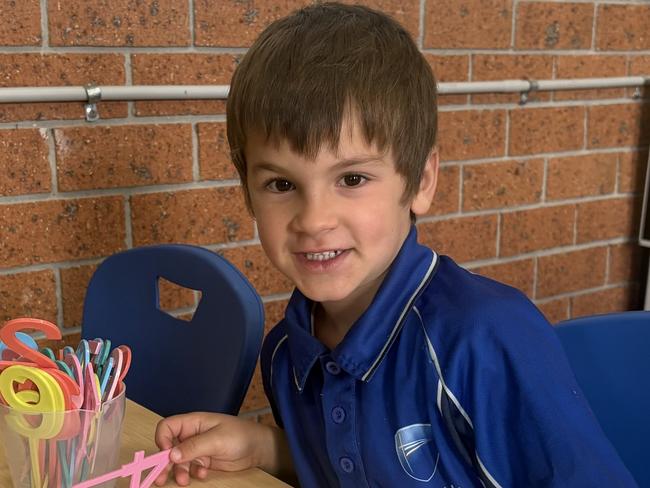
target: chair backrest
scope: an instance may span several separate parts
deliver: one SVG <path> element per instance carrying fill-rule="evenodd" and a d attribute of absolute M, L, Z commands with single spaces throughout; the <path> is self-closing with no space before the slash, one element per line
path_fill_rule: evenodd
<path fill-rule="evenodd" d="M 238 270 L 222 257 L 206 249 L 189 245 L 170 244 L 131 249 L 111 256 L 101 263 L 90 281 L 84 302 L 82 338 L 109 338 L 113 345 L 126 344 L 132 349 L 132 364 L 126 379 L 127 397 L 163 416 L 192 411 L 215 411 L 233 414 L 238 412 L 251 379 L 260 349 L 263 333 L 264 313 L 260 298 L 252 286 Z M 160 309 L 158 281 L 160 277 L 183 287 L 201 291 L 201 298 L 190 323 L 172 316 Z"/>
<path fill-rule="evenodd" d="M 650 486 L 650 461 L 647 454 L 647 443 L 650 438 L 650 312 L 641 311 L 596 315 L 559 322 L 556 329 L 580 386 L 603 430 L 640 486 Z"/>

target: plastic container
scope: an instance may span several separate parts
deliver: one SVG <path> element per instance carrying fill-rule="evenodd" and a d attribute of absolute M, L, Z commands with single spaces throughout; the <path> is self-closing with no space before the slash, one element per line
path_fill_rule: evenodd
<path fill-rule="evenodd" d="M 63 412 L 33 413 L 25 413 L 0 404 L 0 438 L 5 450 L 6 458 L 14 488 L 70 488 L 77 483 L 110 472 L 116 468 L 119 457 L 121 432 L 125 411 L 125 387 L 122 385 L 119 395 L 102 405 L 101 411 L 71 410 Z M 114 480 L 98 486 L 106 488 L 116 485 Z"/>

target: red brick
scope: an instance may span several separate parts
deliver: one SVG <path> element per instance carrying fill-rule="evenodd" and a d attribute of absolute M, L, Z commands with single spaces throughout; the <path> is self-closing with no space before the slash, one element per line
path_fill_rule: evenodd
<path fill-rule="evenodd" d="M 290 292 L 294 286 L 292 282 L 275 268 L 266 256 L 261 246 L 246 246 L 222 250 L 220 253 L 233 264 L 245 275 L 255 288 L 260 295 L 266 295 Z"/>
<path fill-rule="evenodd" d="M 83 103 L 71 102 L 60 102 L 58 103 L 12 103 L 0 104 L 0 122 L 7 122 L 33 120 L 35 121 L 52 120 L 80 120 L 85 119 L 85 108 Z M 127 102 L 121 102 L 105 101 L 98 105 L 98 112 L 101 120 L 127 117 L 128 113 L 128 109 Z"/>
<path fill-rule="evenodd" d="M 86 291 L 90 280 L 97 267 L 96 265 L 84 265 L 60 269 L 62 302 L 63 310 L 63 324 L 60 325 L 65 328 L 82 326 L 83 307 Z"/>
<path fill-rule="evenodd" d="M 424 56 L 432 67 L 437 83 L 469 81 L 469 55 L 434 55 L 426 53 L 425 52 Z M 463 104 L 467 103 L 468 95 L 439 95 L 438 102 L 439 105 L 452 104 Z"/>
<path fill-rule="evenodd" d="M 40 271 L 20 273 L 8 275 L 0 275 L 0 320 L 0 325 L 9 320 L 20 317 L 31 317 L 44 319 L 54 323 L 57 319 L 57 311 L 56 288 L 54 272 L 49 269 Z"/>
<path fill-rule="evenodd" d="M 177 310 L 166 310 L 165 308 L 165 311 L 174 317 L 180 320 L 190 323 L 196 310 L 196 306 L 192 304 L 192 308 L 190 312 L 181 312 Z"/>
<path fill-rule="evenodd" d="M 170 124 L 168 125 L 142 125 L 75 127 L 54 130 L 55 135 L 59 189 L 63 191 L 137 186 L 187 182 L 192 180 L 192 145 L 191 126 L 187 124 Z"/>
<path fill-rule="evenodd" d="M 544 172 L 544 162 L 540 159 L 517 161 L 495 162 L 463 166 L 463 211 L 481 210 L 491 208 L 508 207 L 539 202 L 542 191 L 542 184 Z"/>
<path fill-rule="evenodd" d="M 198 299 L 200 299 L 200 292 L 192 289 L 186 288 L 166 279 L 161 275 L 158 280 L 159 300 L 159 308 L 167 312 L 172 312 L 179 309 L 188 308 L 193 310 L 185 320 L 190 320 L 198 304 Z"/>
<path fill-rule="evenodd" d="M 536 303 L 537 306 L 551 324 L 555 324 L 560 321 L 565 320 L 569 318 L 569 306 L 570 300 L 566 298 L 547 300 L 541 303 Z"/>
<path fill-rule="evenodd" d="M 226 134 L 226 124 L 222 122 L 217 123 L 205 123 L 197 124 L 199 149 L 199 157 L 200 179 L 205 180 L 234 179 L 239 177 L 230 157 L 230 152 Z"/>
<path fill-rule="evenodd" d="M 257 367 L 243 403 L 241 410 L 243 412 L 249 412 L 255 410 L 268 409 L 269 405 L 264 392 L 259 367 Z M 284 317 L 284 311 L 287 305 L 287 300 L 281 300 L 264 303 L 265 315 L 265 334 Z M 272 415 L 264 414 L 262 420 L 257 419 L 269 425 L 275 425 L 273 420 Z"/>
<path fill-rule="evenodd" d="M 639 305 L 638 288 L 635 286 L 622 286 L 599 291 L 579 295 L 571 298 L 572 310 L 572 317 L 576 317 L 615 312 L 619 312 L 636 309 Z"/>
<path fill-rule="evenodd" d="M 418 40 L 420 29 L 420 2 L 417 0 L 364 0 L 363 4 L 370 7 L 384 12 L 392 17 L 405 27 L 414 39 Z M 355 0 L 344 0 L 347 4 L 362 3 Z"/>
<path fill-rule="evenodd" d="M 553 57 L 549 55 L 498 54 L 476 54 L 472 56 L 472 81 L 493 81 L 507 79 L 521 79 L 525 78 L 538 79 L 547 79 L 552 77 L 553 69 Z"/>
<path fill-rule="evenodd" d="M 233 2 L 220 4 L 218 8 L 220 13 L 216 14 L 216 5 L 209 0 L 194 0 L 194 17 L 195 45 L 200 46 L 215 46 L 248 47 L 268 24 L 280 18 L 305 5 L 305 2 L 298 0 L 290 0 L 281 4 L 276 4 L 271 2 L 256 4 L 243 2 L 239 3 Z"/>
<path fill-rule="evenodd" d="M 581 243 L 598 240 L 636 236 L 640 217 L 640 200 L 626 197 L 622 198 L 610 199 L 581 203 L 577 206 L 577 242 Z"/>
<path fill-rule="evenodd" d="M 441 167 L 439 171 L 436 191 L 433 202 L 427 215 L 440 215 L 457 212 L 459 208 L 460 171 L 458 165 L 446 165 Z"/>
<path fill-rule="evenodd" d="M 5 46 L 16 46 L 41 45 L 41 25 L 40 4 L 39 0 L 0 1 L 0 19 L 11 19 L 0 24 L 0 45 Z"/>
<path fill-rule="evenodd" d="M 483 215 L 481 216 L 465 217 L 418 224 L 419 242 L 430 247 L 440 254 L 450 254 L 457 262 L 463 262 L 496 257 L 496 242 L 497 220 L 496 215 Z"/>
<path fill-rule="evenodd" d="M 598 6 L 598 10 L 596 30 L 596 47 L 600 50 L 641 50 L 650 49 L 650 36 L 646 27 L 650 24 L 650 5 L 623 5 L 603 4 Z"/>
<path fill-rule="evenodd" d="M 507 79 L 532 79 L 536 80 L 552 78 L 553 68 L 553 57 L 546 55 L 531 55 L 489 54 L 483 55 L 477 54 L 472 56 L 472 81 L 495 81 Z M 477 103 L 501 103 L 506 102 L 515 103 L 519 101 L 520 94 L 481 94 L 472 96 L 472 102 Z M 528 102 L 550 100 L 550 92 L 532 92 L 528 98 Z"/>
<path fill-rule="evenodd" d="M 241 407 L 241 412 L 248 412 L 268 407 L 269 404 L 264 392 L 260 367 L 257 363 L 252 379 Z"/>
<path fill-rule="evenodd" d="M 195 45 L 203 46 L 249 47 L 264 28 L 274 21 L 308 4 L 308 2 L 301 0 L 287 0 L 283 2 L 261 2 L 255 3 L 235 2 L 215 4 L 209 0 L 194 0 L 194 15 Z M 415 0 L 408 0 L 400 2 L 396 0 L 369 0 L 363 3 L 370 7 L 384 11 L 392 16 L 409 30 L 416 39 L 418 35 L 419 13 L 419 2 Z"/>
<path fill-rule="evenodd" d="M 0 234 L 2 241 L 0 248 L 0 268 L 13 266 L 91 258 L 108 255 L 124 248 L 125 243 L 124 216 L 123 202 L 121 197 L 98 197 L 66 200 L 56 200 L 27 203 L 0 205 Z"/>
<path fill-rule="evenodd" d="M 161 277 L 158 280 L 158 288 L 160 295 L 157 306 L 162 312 L 174 318 L 184 322 L 188 325 L 192 320 L 197 309 L 201 296 L 200 291 L 190 289 L 181 287 L 172 287 L 172 284 Z"/>
<path fill-rule="evenodd" d="M 501 156 L 504 154 L 505 142 L 505 110 L 468 110 L 465 111 L 439 112 L 439 133 L 438 138 L 441 155 L 441 159 L 445 161 L 454 160 L 462 160 Z"/>
<path fill-rule="evenodd" d="M 514 109 L 510 111 L 510 129 L 509 154 L 516 155 L 573 150 L 583 148 L 584 120 L 585 111 L 583 107 L 546 107 L 542 108 L 534 108 Z"/>
<path fill-rule="evenodd" d="M 623 153 L 619 153 L 619 192 L 625 192 L 639 193 L 643 192 L 648 161 L 648 150 L 642 151 L 632 151 Z"/>
<path fill-rule="evenodd" d="M 588 147 L 611 147 L 647 145 L 650 141 L 650 105 L 635 103 L 607 105 L 589 107 L 588 118 Z"/>
<path fill-rule="evenodd" d="M 31 129 L 13 129 L 0 131 L 0 195 L 7 196 L 25 194 L 49 192 L 51 187 L 51 177 L 48 156 L 47 132 L 43 129 L 39 130 Z"/>
<path fill-rule="evenodd" d="M 648 268 L 644 264 L 644 249 L 636 243 L 618 244 L 610 246 L 609 263 L 608 283 L 636 282 L 639 283 L 644 280 Z"/>
<path fill-rule="evenodd" d="M 248 390 L 241 409 L 242 412 L 248 412 L 263 409 L 269 407 L 268 401 L 263 390 L 263 386 L 259 366 L 255 370 L 254 375 Z M 284 317 L 284 311 L 287 305 L 287 300 L 275 301 L 264 303 L 265 315 L 265 334 L 278 322 Z M 272 417 L 263 419 L 266 422 L 272 421 Z"/>
<path fill-rule="evenodd" d="M 256 368 L 245 398 L 241 408 L 241 412 L 249 412 L 263 409 L 269 407 L 269 403 L 264 392 L 264 387 L 262 383 L 262 376 L 260 370 L 259 363 Z M 273 325 L 284 316 L 284 309 L 287 305 L 285 300 L 278 302 L 264 303 L 265 314 L 267 319 L 265 329 L 270 331 L 271 323 Z M 271 415 L 270 419 L 265 417 L 264 421 L 269 425 L 268 422 L 274 423 Z"/>
<path fill-rule="evenodd" d="M 607 253 L 605 247 L 594 248 L 540 257 L 538 261 L 538 272 L 536 297 L 544 297 L 596 287 L 604 284 Z"/>
<path fill-rule="evenodd" d="M 598 153 L 594 154 L 549 159 L 546 189 L 547 198 L 551 200 L 609 194 L 615 191 L 617 164 L 617 155 L 610 153 Z"/>
<path fill-rule="evenodd" d="M 221 187 L 217 188 L 135 195 L 131 199 L 131 212 L 134 246 L 168 242 L 191 243 L 199 245 L 222 243 L 249 239 L 253 238 L 253 221 L 246 209 L 240 187 Z"/>
<path fill-rule="evenodd" d="M 204 54 L 190 53 L 176 54 L 167 53 L 163 54 L 132 54 L 133 83 L 139 85 L 228 85 L 238 61 L 239 57 L 231 54 Z M 193 115 L 225 113 L 225 100 L 196 100 L 194 101 L 143 101 L 135 103 L 135 114 L 139 116 L 187 114 Z"/>
<path fill-rule="evenodd" d="M 515 47 L 519 49 L 587 49 L 591 48 L 594 7 L 592 3 L 525 2 L 518 4 L 516 24 Z"/>
<path fill-rule="evenodd" d="M 424 36 L 424 48 L 507 48 L 511 46 L 512 0 L 469 0 L 462 2 L 450 2 L 446 0 L 430 0 L 425 3 Z"/>
<path fill-rule="evenodd" d="M 43 86 L 77 86 L 92 83 L 99 85 L 123 85 L 126 79 L 123 56 L 118 54 L 78 54 L 74 53 L 60 54 L 16 53 L 0 54 L 0 87 Z M 84 104 L 80 103 L 42 103 L 28 104 L 22 103 L 0 104 L 0 122 L 20 120 L 69 119 L 81 119 L 85 117 Z M 125 117 L 127 113 L 127 102 L 100 102 L 99 109 L 101 118 Z"/>
<path fill-rule="evenodd" d="M 534 271 L 534 263 L 532 259 L 523 259 L 504 263 L 500 263 L 472 268 L 473 272 L 486 276 L 498 281 L 514 287 L 518 289 L 530 297 L 533 293 Z"/>
<path fill-rule="evenodd" d="M 76 349 L 81 339 L 81 333 L 68 333 L 64 330 L 62 333 L 62 339 L 56 340 L 43 339 L 39 339 L 36 341 L 39 348 L 50 347 L 53 351 L 57 351 L 61 349 L 65 346 L 70 346 Z"/>
<path fill-rule="evenodd" d="M 124 84 L 126 80 L 123 55 L 108 53 L 76 53 L 56 54 L 24 53 L 5 53 L 0 55 L 0 72 L 2 76 L 0 80 L 0 86 L 6 87 L 19 86 L 75 86 L 89 83 L 117 85 Z"/>
<path fill-rule="evenodd" d="M 130 0 L 113 0 L 109 3 L 104 0 L 86 0 L 82 2 L 48 2 L 48 22 L 50 46 L 187 46 L 190 42 L 189 21 L 189 13 L 186 3 L 173 0 L 157 0 L 153 2 L 134 2 Z"/>
<path fill-rule="evenodd" d="M 265 334 L 269 332 L 278 322 L 284 318 L 285 310 L 288 304 L 288 300 L 279 300 L 264 303 L 265 317 Z"/>
<path fill-rule="evenodd" d="M 574 231 L 575 207 L 571 205 L 564 205 L 560 206 L 545 207 L 502 214 L 500 240 L 500 256 L 507 256 L 572 244 Z"/>
<path fill-rule="evenodd" d="M 629 56 L 629 64 L 628 75 L 633 76 L 641 76 L 650 74 L 650 56 L 646 55 Z"/>
<path fill-rule="evenodd" d="M 560 79 L 583 78 L 589 78 L 622 77 L 626 75 L 626 59 L 622 56 L 591 55 L 577 56 L 558 56 L 556 62 L 556 78 Z M 616 88 L 614 89 L 584 90 L 560 91 L 554 93 L 554 100 L 579 100 L 595 98 L 610 98 L 623 97 L 625 93 L 623 88 Z"/>
<path fill-rule="evenodd" d="M 650 56 L 628 56 L 629 59 L 628 76 L 646 76 L 650 75 Z M 639 88 L 638 94 L 639 94 L 641 98 L 650 98 L 650 88 L 646 85 Z M 637 89 L 633 88 L 629 88 L 628 91 L 629 96 L 631 96 L 637 92 Z"/>

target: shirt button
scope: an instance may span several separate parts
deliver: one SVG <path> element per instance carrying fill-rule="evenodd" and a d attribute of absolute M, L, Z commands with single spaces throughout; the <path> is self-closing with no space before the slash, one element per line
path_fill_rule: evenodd
<path fill-rule="evenodd" d="M 334 422 L 338 424 L 342 423 L 345 419 L 346 415 L 345 410 L 341 407 L 337 406 L 332 409 L 331 416 Z"/>
<path fill-rule="evenodd" d="M 354 464 L 352 460 L 350 458 L 346 457 L 341 457 L 339 460 L 339 464 L 342 470 L 346 473 L 352 473 L 354 470 Z"/>
<path fill-rule="evenodd" d="M 330 361 L 326 363 L 326 369 L 329 373 L 333 375 L 337 375 L 339 374 L 341 370 L 339 365 L 336 362 Z"/>

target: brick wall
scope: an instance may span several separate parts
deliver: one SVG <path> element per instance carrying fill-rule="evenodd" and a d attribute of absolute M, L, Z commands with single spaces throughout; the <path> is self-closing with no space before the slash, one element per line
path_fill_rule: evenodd
<path fill-rule="evenodd" d="M 0 104 L 0 321 L 23 315 L 42 317 L 60 324 L 69 343 L 77 341 L 85 287 L 94 268 L 107 255 L 134 246 L 167 242 L 189 242 L 217 250 L 237 265 L 264 296 L 269 326 L 280 317 L 292 285 L 270 266 L 260 247 L 251 218 L 247 215 L 226 150 L 224 101 L 100 102 L 100 122 L 85 123 L 82 103 Z M 535 93 L 523 107 L 516 95 L 491 94 L 441 97 L 440 144 L 443 160 L 439 189 L 432 211 L 418 224 L 421 240 L 475 270 L 517 286 L 534 299 L 551 321 L 597 312 L 639 308 L 645 277 L 644 253 L 635 244 L 650 133 L 650 106 L 630 90 L 613 89 L 559 93 Z M 83 0 L 0 0 L 0 86 L 31 86 L 153 84 L 227 84 L 239 58 L 264 26 L 302 3 L 180 0 Z M 430 60 L 440 81 L 461 81 L 650 75 L 650 6 L 643 1 L 409 0 L 369 0 L 369 4 L 393 15 L 408 28 Z M 257 372 L 243 410 L 252 415 L 268 412 Z M 184 313 L 193 308 L 194 295 L 172 290 L 165 294 L 165 307 Z"/>

